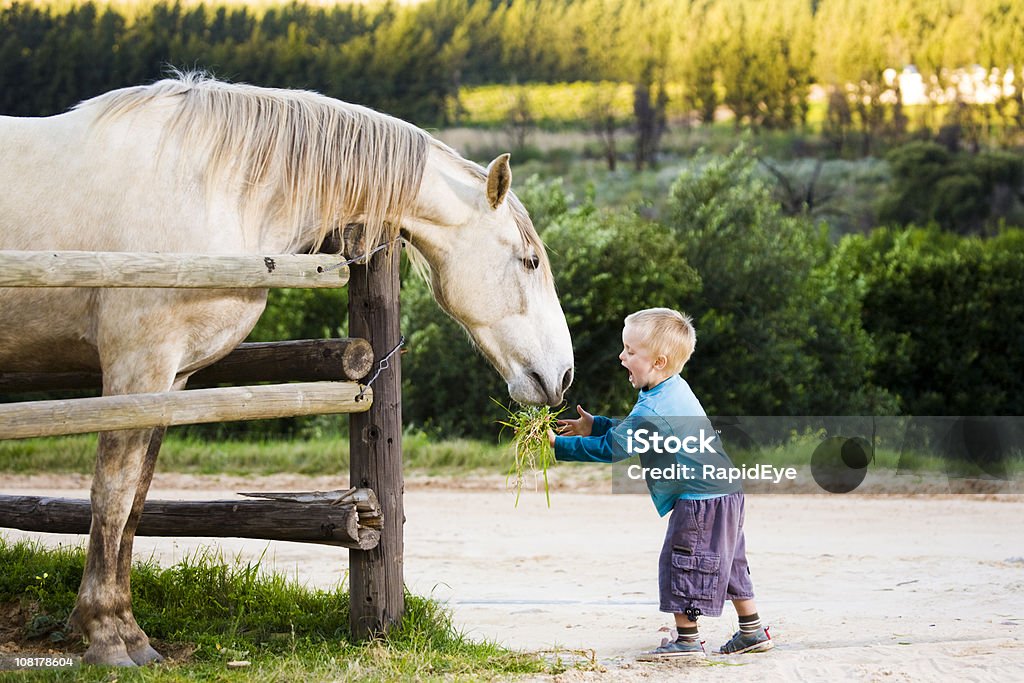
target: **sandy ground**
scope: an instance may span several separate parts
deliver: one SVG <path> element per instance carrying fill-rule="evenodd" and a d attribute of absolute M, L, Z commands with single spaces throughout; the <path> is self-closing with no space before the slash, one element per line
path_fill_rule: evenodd
<path fill-rule="evenodd" d="M 645 496 L 610 495 L 602 484 L 563 482 L 552 493 L 552 508 L 546 508 L 542 493 L 525 492 L 517 509 L 500 481 L 452 482 L 419 478 L 408 481 L 406 497 L 406 579 L 411 591 L 446 601 L 458 626 L 473 637 L 491 639 L 521 650 L 581 650 L 598 663 L 591 671 L 571 670 L 555 678 L 560 681 L 699 680 L 1024 681 L 1024 496 L 904 496 L 748 495 L 747 544 L 760 610 L 778 645 L 771 653 L 670 664 L 637 663 L 634 655 L 659 643 L 671 619 L 657 611 L 657 558 L 665 526 Z M 140 538 L 136 554 L 170 564 L 198 546 L 219 546 L 227 556 L 255 559 L 265 553 L 264 565 L 318 586 L 332 586 L 346 577 L 347 550 L 321 546 L 239 540 Z M 230 498 L 241 490 L 326 490 L 340 487 L 336 480 L 287 477 L 259 480 L 158 475 L 150 497 L 164 499 Z M 86 497 L 87 478 L 0 477 L 0 490 L 6 493 Z M 728 606 L 724 617 L 700 620 L 707 649 L 718 648 L 736 629 L 735 615 Z M 6 531 L 8 539 L 32 536 L 48 544 L 81 542 L 81 537 Z"/>

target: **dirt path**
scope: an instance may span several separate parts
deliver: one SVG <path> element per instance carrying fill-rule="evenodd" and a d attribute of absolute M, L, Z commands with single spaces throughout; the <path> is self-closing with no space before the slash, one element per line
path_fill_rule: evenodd
<path fill-rule="evenodd" d="M 747 504 L 748 549 L 761 612 L 779 645 L 773 653 L 672 665 L 636 663 L 633 655 L 658 643 L 671 619 L 657 611 L 656 564 L 664 527 L 647 497 L 572 492 L 564 485 L 552 493 L 553 507 L 547 510 L 541 494 L 525 493 L 517 510 L 497 479 L 454 488 L 447 481 L 411 479 L 406 495 L 406 578 L 412 592 L 446 600 L 459 627 L 474 637 L 493 639 L 517 649 L 545 650 L 557 647 L 593 651 L 604 671 L 569 671 L 558 680 L 821 680 L 914 681 L 944 678 L 973 681 L 1010 681 L 1024 678 L 1024 496 L 960 496 L 908 497 L 750 495 Z M 254 559 L 265 552 L 264 565 L 322 587 L 344 580 L 347 551 L 318 546 L 230 539 L 218 542 L 226 555 Z M 337 488 L 335 480 L 277 476 L 270 481 L 160 475 L 150 497 L 168 499 L 230 498 L 238 490 L 307 490 Z M 0 482 L 3 492 L 86 496 L 86 478 L 4 477 Z M 137 539 L 137 554 L 170 564 L 198 546 L 218 543 L 209 539 Z M 715 649 L 736 630 L 735 617 L 728 609 L 722 618 L 702 620 L 702 637 Z M 32 535 L 49 544 L 79 542 L 79 537 L 5 532 L 9 539 Z"/>

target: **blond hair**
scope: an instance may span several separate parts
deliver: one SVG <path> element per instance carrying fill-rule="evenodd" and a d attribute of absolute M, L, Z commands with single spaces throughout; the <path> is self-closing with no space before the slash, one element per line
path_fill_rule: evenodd
<path fill-rule="evenodd" d="M 696 343 L 696 332 L 690 317 L 678 311 L 667 308 L 651 308 L 632 313 L 625 318 L 624 323 L 637 329 L 642 335 L 650 349 L 657 355 L 664 355 L 667 361 L 666 369 L 674 373 L 680 372 L 693 353 Z"/>

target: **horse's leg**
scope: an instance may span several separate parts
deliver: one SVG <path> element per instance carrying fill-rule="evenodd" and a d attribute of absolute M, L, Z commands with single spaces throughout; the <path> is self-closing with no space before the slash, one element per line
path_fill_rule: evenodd
<path fill-rule="evenodd" d="M 127 586 L 130 596 L 130 574 L 132 562 L 132 551 L 135 532 L 142 515 L 144 505 L 153 475 L 157 457 L 167 428 L 153 429 L 140 474 L 131 511 L 122 537 L 119 551 L 116 580 L 119 585 Z M 150 645 L 149 638 L 138 625 L 130 608 L 117 615 L 121 622 L 120 632 L 129 656 L 136 664 L 141 665 L 163 661 L 163 657 Z"/>
<path fill-rule="evenodd" d="M 83 662 L 127 666 L 158 660 L 159 656 L 150 646 L 145 634 L 137 624 L 131 610 L 129 575 L 134 534 L 152 475 L 159 443 L 153 449 L 154 429 L 136 429 L 101 433 L 91 493 L 92 519 L 85 571 L 71 620 L 89 640 L 89 647 L 83 658 Z M 170 334 L 162 338 L 146 333 L 143 338 L 129 339 L 130 330 L 146 331 L 142 319 L 134 327 L 122 321 L 100 322 L 99 347 L 104 379 L 104 396 L 167 390 L 172 387 L 181 355 Z"/>
<path fill-rule="evenodd" d="M 132 550 L 136 530 L 140 521 L 166 428 L 153 429 L 140 474 L 131 511 L 122 538 L 118 561 L 117 576 L 118 583 L 127 586 L 130 594 L 130 574 L 132 562 Z M 119 616 L 122 623 L 121 634 L 130 657 L 138 666 L 161 662 L 164 658 L 150 644 L 148 636 L 138 625 L 130 609 Z M 172 390 L 181 390 L 187 381 L 183 379 L 173 385 Z"/>
<path fill-rule="evenodd" d="M 124 666 L 135 666 L 125 640 L 125 615 L 131 615 L 130 588 L 120 577 L 121 556 L 127 550 L 130 562 L 131 542 L 124 544 L 124 538 L 144 468 L 144 455 L 152 438 L 152 429 L 101 433 L 91 493 L 92 518 L 86 563 L 77 602 L 71 618 L 88 640 L 89 646 L 82 660 L 87 663 Z M 129 632 L 129 638 L 138 650 L 138 634 Z"/>
<path fill-rule="evenodd" d="M 183 366 L 201 367 L 233 349 L 254 325 L 265 304 L 266 290 L 228 294 L 139 292 L 135 290 L 104 291 L 97 329 L 97 347 L 103 372 L 104 396 L 180 389 L 183 382 L 175 383 L 175 377 Z M 159 657 L 132 615 L 129 579 L 134 535 L 152 476 L 159 445 L 150 429 L 101 433 L 92 492 L 93 515 L 88 556 L 77 603 L 72 618 L 91 643 L 82 661 L 97 663 L 128 665 L 158 661 Z"/>

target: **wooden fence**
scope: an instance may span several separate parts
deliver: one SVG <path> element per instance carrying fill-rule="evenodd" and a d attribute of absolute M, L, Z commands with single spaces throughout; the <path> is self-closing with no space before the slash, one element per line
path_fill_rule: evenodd
<path fill-rule="evenodd" d="M 357 639 L 380 633 L 399 622 L 404 611 L 400 364 L 397 355 L 381 368 L 372 389 L 356 382 L 374 370 L 374 358 L 383 358 L 396 347 L 398 338 L 398 248 L 374 254 L 364 265 L 340 265 L 338 255 L 298 255 L 238 256 L 106 252 L 0 251 L 0 287 L 306 288 L 339 287 L 349 284 L 350 339 L 243 344 L 224 359 L 190 378 L 189 386 L 213 387 L 183 391 L 0 404 L 0 439 L 332 413 L 351 413 L 350 490 L 327 493 L 244 494 L 258 499 L 241 501 L 147 501 L 137 535 L 239 537 L 326 543 L 350 548 L 351 631 Z M 49 532 L 87 533 L 90 516 L 89 501 L 0 495 L 0 527 Z M 0 393 L 97 388 L 102 378 L 96 373 L 0 373 Z M 216 386 L 241 381 L 247 386 Z"/>

